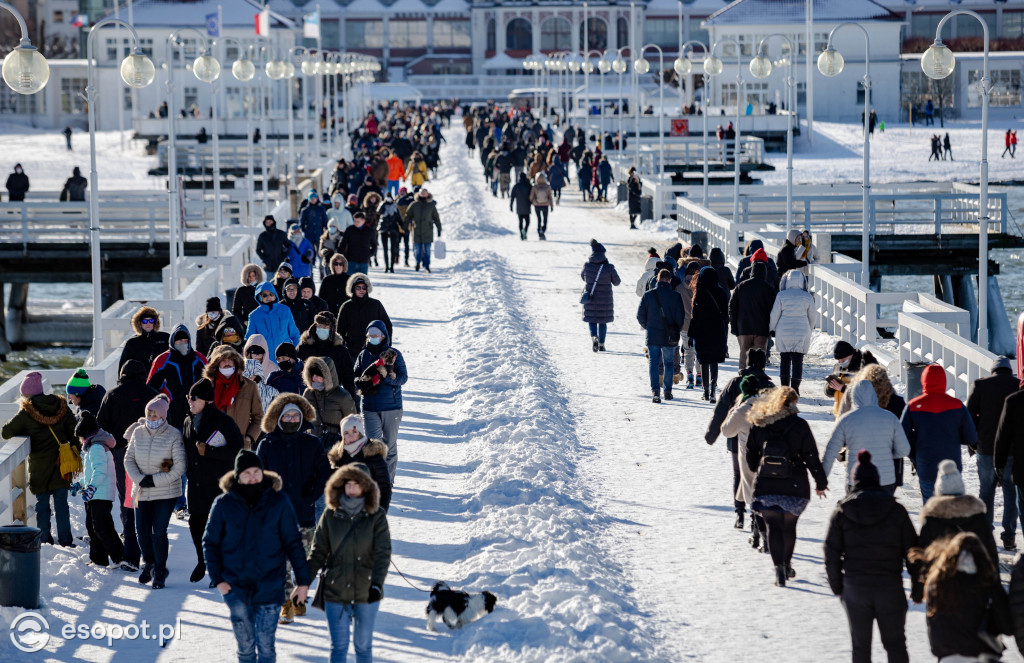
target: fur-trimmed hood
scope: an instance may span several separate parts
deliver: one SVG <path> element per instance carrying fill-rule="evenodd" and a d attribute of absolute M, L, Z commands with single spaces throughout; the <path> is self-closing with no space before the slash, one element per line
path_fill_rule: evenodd
<path fill-rule="evenodd" d="M 351 463 L 335 471 L 325 485 L 324 493 L 327 508 L 334 510 L 340 509 L 340 500 L 344 493 L 345 483 L 350 480 L 358 482 L 362 487 L 365 500 L 365 511 L 372 516 L 379 509 L 380 501 L 380 493 L 379 488 L 369 473 L 360 468 L 360 463 Z"/>
<path fill-rule="evenodd" d="M 131 318 L 131 325 L 135 333 L 139 335 L 144 333 L 141 327 L 141 319 L 145 317 L 153 317 L 155 321 L 153 331 L 156 332 L 160 330 L 160 313 L 155 309 L 148 306 L 141 306 Z"/>
<path fill-rule="evenodd" d="M 314 408 L 312 404 L 300 395 L 291 393 L 285 393 L 278 396 L 273 400 L 267 409 L 263 419 L 261 427 L 264 433 L 271 434 L 277 427 L 277 423 L 283 412 L 285 406 L 290 404 L 298 406 L 301 410 L 304 421 L 303 423 L 306 424 L 317 421 Z"/>
<path fill-rule="evenodd" d="M 265 280 L 265 275 L 263 269 L 258 265 L 254 263 L 251 263 L 244 265 L 240 273 L 240 281 L 243 286 L 248 286 L 247 277 L 250 272 L 255 271 L 257 276 L 257 285 Z"/>
<path fill-rule="evenodd" d="M 225 359 L 230 359 L 234 365 L 235 373 L 240 379 L 244 379 L 243 375 L 245 368 L 245 361 L 241 354 L 229 345 L 220 345 L 213 351 L 203 372 L 204 376 L 216 385 L 216 378 L 219 374 L 220 363 Z"/>
<path fill-rule="evenodd" d="M 934 496 L 929 499 L 920 512 L 920 520 L 922 524 L 929 518 L 948 519 L 967 518 L 986 513 L 986 506 L 978 497 L 971 495 L 962 495 L 960 496 Z"/>
<path fill-rule="evenodd" d="M 219 481 L 219 486 L 224 493 L 230 492 L 237 482 L 233 471 L 229 471 L 222 476 Z M 279 474 L 270 470 L 263 470 L 265 480 L 270 478 L 272 489 L 279 492 L 283 487 L 283 480 Z"/>
<path fill-rule="evenodd" d="M 67 401 L 61 396 L 54 394 L 41 394 L 30 398 L 20 397 L 18 403 L 34 421 L 42 425 L 53 426 L 57 424 L 65 417 L 68 410 Z"/>
<path fill-rule="evenodd" d="M 343 271 L 347 273 L 348 267 L 348 260 L 343 254 L 339 253 L 335 253 L 330 259 L 328 264 L 329 268 L 329 274 L 334 274 L 334 267 L 336 264 L 340 264 L 344 266 L 344 270 Z"/>
<path fill-rule="evenodd" d="M 747 416 L 747 420 L 753 425 L 759 427 L 765 427 L 789 417 L 797 414 L 799 410 L 795 404 L 790 404 L 774 411 L 770 410 L 766 411 L 764 407 L 755 408 L 751 409 Z M 767 404 L 767 399 L 763 402 Z"/>
<path fill-rule="evenodd" d="M 311 389 L 312 382 L 313 370 L 316 370 L 324 379 L 325 388 L 324 393 L 335 391 L 339 384 L 336 368 L 333 364 L 333 360 L 330 364 L 321 357 L 310 357 L 305 363 L 303 369 L 303 378 L 304 384 Z"/>
<path fill-rule="evenodd" d="M 361 282 L 365 283 L 367 287 L 367 297 L 371 297 L 373 290 L 373 286 L 371 280 L 366 274 L 360 273 L 351 274 L 346 286 L 346 294 L 350 299 L 354 298 L 353 289 L 355 284 Z"/>
<path fill-rule="evenodd" d="M 386 443 L 382 440 L 378 439 L 369 439 L 360 451 L 364 457 L 379 456 L 385 459 L 388 449 Z M 333 469 L 343 467 L 342 462 L 345 450 L 343 441 L 334 444 L 327 454 L 330 463 Z"/>
<path fill-rule="evenodd" d="M 319 338 L 316 334 L 317 323 L 314 321 L 309 328 L 301 333 L 299 345 L 314 345 L 321 342 Z M 344 339 L 336 332 L 336 323 L 331 325 L 331 335 L 328 340 L 323 342 L 329 342 L 334 346 L 344 345 Z"/>

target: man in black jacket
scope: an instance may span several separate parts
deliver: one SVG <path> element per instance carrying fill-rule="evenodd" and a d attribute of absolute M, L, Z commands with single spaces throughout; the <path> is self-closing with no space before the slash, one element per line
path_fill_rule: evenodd
<path fill-rule="evenodd" d="M 25 175 L 21 164 L 19 163 L 14 166 L 14 172 L 9 175 L 6 181 L 6 187 L 8 191 L 10 202 L 15 202 L 24 201 L 26 192 L 29 190 L 29 177 Z"/>
<path fill-rule="evenodd" d="M 123 369 L 127 362 L 134 359 L 143 364 L 147 373 L 155 359 L 167 350 L 169 339 L 168 333 L 160 331 L 160 316 L 157 310 L 148 306 L 141 306 L 131 318 L 131 325 L 136 335 L 128 339 L 125 344 L 119 362 L 119 371 Z"/>
<path fill-rule="evenodd" d="M 980 486 L 980 498 L 985 504 L 990 528 L 994 521 L 994 498 L 997 483 L 1001 484 L 1003 496 L 1002 539 L 1005 548 L 1010 551 L 1015 550 L 1016 521 L 1018 516 L 1017 503 L 1017 491 L 1012 479 L 1013 457 L 1009 456 L 1004 459 L 1005 464 L 997 476 L 995 469 L 994 450 L 997 429 L 1007 397 L 1019 390 L 1019 383 L 1012 370 L 1010 360 L 1005 357 L 998 357 L 991 367 L 991 376 L 976 380 L 965 404 L 975 424 L 978 435 L 977 464 Z"/>
<path fill-rule="evenodd" d="M 357 212 L 353 214 L 354 224 L 344 230 L 338 251 L 348 260 L 348 274 L 353 275 L 359 273 L 368 274 L 370 259 L 374 252 L 375 232 L 366 222 L 364 212 Z"/>
<path fill-rule="evenodd" d="M 861 450 L 853 475 L 853 491 L 839 503 L 831 519 L 824 546 L 825 566 L 830 587 L 835 595 L 839 596 L 847 613 L 850 626 L 854 663 L 870 662 L 873 623 L 877 621 L 882 642 L 891 663 L 909 662 L 904 632 L 907 604 L 902 578 L 903 566 L 913 576 L 916 570 L 907 558 L 908 551 L 917 544 L 917 535 L 906 509 L 885 491 L 880 489 L 878 469 L 871 463 L 869 452 Z"/>
<path fill-rule="evenodd" d="M 1024 462 L 1013 463 L 1013 457 L 1024 457 L 1024 389 L 1005 397 L 996 429 L 993 446 L 995 472 L 997 477 L 1004 477 L 1006 472 L 1010 472 L 1013 484 L 1017 493 L 1017 512 L 1024 515 Z M 1004 502 L 1004 516 L 1008 506 Z"/>
<path fill-rule="evenodd" d="M 111 452 L 115 468 L 115 477 L 124 543 L 124 554 L 121 568 L 133 572 L 138 570 L 141 553 L 136 535 L 133 509 L 125 507 L 125 478 L 124 457 L 129 442 L 124 436 L 127 428 L 146 416 L 146 404 L 158 395 L 156 390 L 146 384 L 147 367 L 141 362 L 130 358 L 121 368 L 118 385 L 105 394 L 96 416 L 97 424 L 115 438 L 116 443 Z"/>
<path fill-rule="evenodd" d="M 263 260 L 265 273 L 270 274 L 275 273 L 282 262 L 286 260 L 290 251 L 290 245 L 287 234 L 282 230 L 277 228 L 276 219 L 271 215 L 267 215 L 264 219 L 263 223 L 265 230 L 258 236 L 256 253 Z"/>
<path fill-rule="evenodd" d="M 753 347 L 767 351 L 771 314 L 777 290 L 767 282 L 767 266 L 762 262 L 753 262 L 752 267 L 752 278 L 738 284 L 730 299 L 729 310 L 732 333 L 737 336 L 739 347 L 738 369 L 742 372 L 746 366 L 746 351 Z"/>
<path fill-rule="evenodd" d="M 347 291 L 350 299 L 344 303 L 338 311 L 336 331 L 344 339 L 346 347 L 354 349 L 360 349 L 365 345 L 366 329 L 371 322 L 379 320 L 385 323 L 389 337 L 393 337 L 393 325 L 383 305 L 378 299 L 371 297 L 373 286 L 368 276 L 363 274 L 352 276 L 347 285 Z"/>
<path fill-rule="evenodd" d="M 672 381 L 675 351 L 685 319 L 685 311 L 681 295 L 671 288 L 672 272 L 663 268 L 659 273 L 656 287 L 643 294 L 637 313 L 637 319 L 641 327 L 646 330 L 646 340 L 649 358 L 649 374 L 654 403 L 661 403 L 661 391 L 658 379 L 663 377 L 665 400 L 672 400 Z"/>

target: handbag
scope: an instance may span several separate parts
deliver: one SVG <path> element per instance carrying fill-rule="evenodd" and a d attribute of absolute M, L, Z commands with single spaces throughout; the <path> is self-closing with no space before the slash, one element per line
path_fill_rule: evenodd
<path fill-rule="evenodd" d="M 599 280 L 601 274 L 603 270 L 604 264 L 601 264 L 598 271 L 594 281 L 593 285 L 589 291 L 585 288 L 581 296 L 580 301 L 581 304 L 585 304 L 589 303 L 595 290 Z"/>
<path fill-rule="evenodd" d="M 58 456 L 58 469 L 65 481 L 70 481 L 74 475 L 82 472 L 83 468 L 81 456 L 78 449 L 68 442 L 62 442 L 56 435 L 52 428 L 49 425 L 48 428 L 58 444 L 59 451 Z"/>

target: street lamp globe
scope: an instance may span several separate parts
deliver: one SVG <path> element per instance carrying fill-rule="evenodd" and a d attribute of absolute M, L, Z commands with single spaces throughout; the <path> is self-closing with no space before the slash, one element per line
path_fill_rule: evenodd
<path fill-rule="evenodd" d="M 573 55 L 570 59 L 568 63 L 568 68 L 570 72 L 575 73 L 579 72 L 581 69 L 581 64 L 577 56 Z"/>
<path fill-rule="evenodd" d="M 588 58 L 583 61 L 580 67 L 583 72 L 587 74 L 593 73 L 594 69 L 594 64 Z"/>
<path fill-rule="evenodd" d="M 715 56 L 708 56 L 704 62 L 704 71 L 707 75 L 712 76 L 720 75 L 723 71 L 723 63 L 721 59 Z"/>
<path fill-rule="evenodd" d="M 145 55 L 136 48 L 136 51 L 124 59 L 120 66 L 120 74 L 124 82 L 130 87 L 140 89 L 146 87 L 152 83 L 155 77 L 156 70 L 154 65 L 150 58 Z"/>
<path fill-rule="evenodd" d="M 633 65 L 634 71 L 638 74 L 643 75 L 649 72 L 650 68 L 649 62 L 645 59 L 641 57 L 634 61 Z"/>
<path fill-rule="evenodd" d="M 675 59 L 673 63 L 673 69 L 677 75 L 682 76 L 688 75 L 692 69 L 692 62 L 687 58 L 680 56 Z"/>
<path fill-rule="evenodd" d="M 308 59 L 302 62 L 301 66 L 301 70 L 304 76 L 312 76 L 317 73 L 317 65 L 315 61 Z"/>
<path fill-rule="evenodd" d="M 837 75 L 842 72 L 845 64 L 844 57 L 829 44 L 825 51 L 820 54 L 817 61 L 817 67 L 820 73 L 826 76 L 832 77 Z"/>
<path fill-rule="evenodd" d="M 613 65 L 605 58 L 603 57 L 598 60 L 598 64 L 597 66 L 600 73 L 604 74 L 608 73 L 611 69 Z"/>
<path fill-rule="evenodd" d="M 954 71 L 955 65 L 955 57 L 952 51 L 937 39 L 926 51 L 923 55 L 921 61 L 921 67 L 926 76 L 932 79 L 943 79 L 949 76 Z"/>
<path fill-rule="evenodd" d="M 621 56 L 617 56 L 612 63 L 612 69 L 618 74 L 622 74 L 626 71 L 627 67 L 626 63 Z"/>
<path fill-rule="evenodd" d="M 14 49 L 4 58 L 2 66 L 2 76 L 7 85 L 16 93 L 27 95 L 37 93 L 47 84 L 49 77 L 49 67 L 46 60 L 35 47 L 23 44 Z"/>
<path fill-rule="evenodd" d="M 204 53 L 195 59 L 192 67 L 193 73 L 201 82 L 211 83 L 219 78 L 221 71 L 221 67 L 219 61 L 214 57 L 208 53 Z"/>
<path fill-rule="evenodd" d="M 240 58 L 233 63 L 232 68 L 232 73 L 236 80 L 244 82 L 252 80 L 255 75 L 255 66 L 252 61 L 247 58 Z"/>
<path fill-rule="evenodd" d="M 289 61 L 285 61 L 284 64 L 285 69 L 285 73 L 284 78 L 294 78 L 296 74 L 296 69 L 293 63 Z"/>
<path fill-rule="evenodd" d="M 285 70 L 284 63 L 280 61 L 272 60 L 266 63 L 265 70 L 266 75 L 272 80 L 281 80 L 284 76 Z"/>
<path fill-rule="evenodd" d="M 757 56 L 750 61 L 749 68 L 750 72 L 755 78 L 762 79 L 766 78 L 771 74 L 772 68 L 772 64 L 769 58 L 762 54 Z"/>

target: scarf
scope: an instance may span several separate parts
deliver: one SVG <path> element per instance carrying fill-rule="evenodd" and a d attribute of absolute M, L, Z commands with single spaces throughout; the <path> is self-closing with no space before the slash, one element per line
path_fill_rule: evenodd
<path fill-rule="evenodd" d="M 365 507 L 365 497 L 349 497 L 346 495 L 342 495 L 340 501 L 340 506 L 343 511 L 351 517 L 354 517 L 360 513 Z"/>
<path fill-rule="evenodd" d="M 240 379 L 237 371 L 228 378 L 226 378 L 218 371 L 215 377 L 215 403 L 218 409 L 225 412 L 233 403 L 240 390 Z"/>
<path fill-rule="evenodd" d="M 347 444 L 344 445 L 344 449 L 353 457 L 362 449 L 369 440 L 367 436 L 363 435 L 360 439 L 353 443 Z"/>

